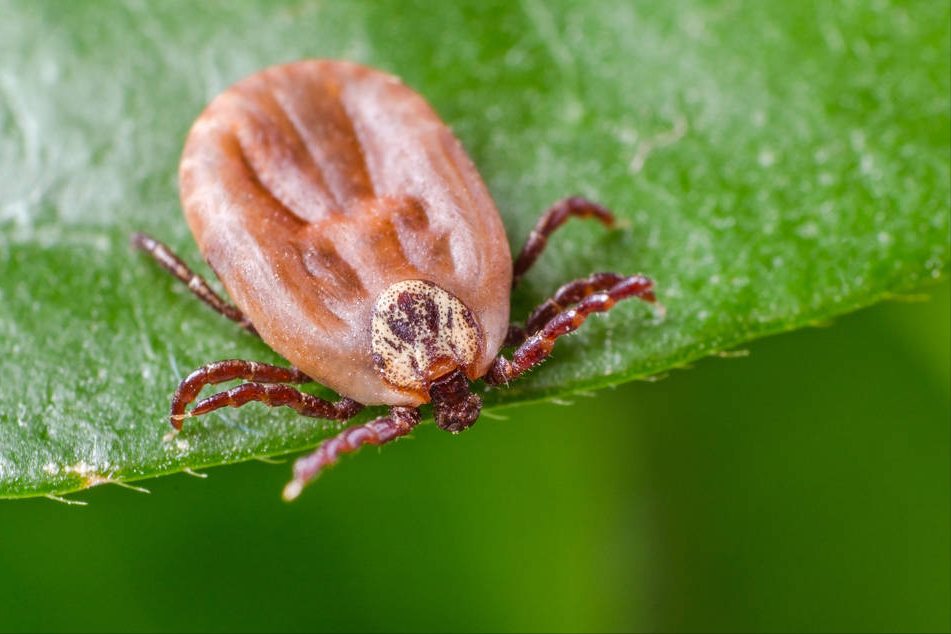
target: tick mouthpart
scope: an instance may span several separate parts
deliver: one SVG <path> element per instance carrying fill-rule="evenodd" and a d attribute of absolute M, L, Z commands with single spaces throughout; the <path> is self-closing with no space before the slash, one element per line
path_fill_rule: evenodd
<path fill-rule="evenodd" d="M 482 402 L 480 398 L 470 392 L 468 380 L 463 372 L 457 369 L 432 383 L 429 392 L 433 404 L 435 421 L 439 428 L 454 433 L 458 433 L 472 426 L 477 419 L 481 410 Z"/>

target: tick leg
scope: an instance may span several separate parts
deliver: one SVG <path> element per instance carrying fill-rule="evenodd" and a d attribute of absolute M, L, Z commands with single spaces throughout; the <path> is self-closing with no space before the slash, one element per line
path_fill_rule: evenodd
<path fill-rule="evenodd" d="M 516 286 L 525 272 L 531 267 L 545 248 L 548 237 L 572 216 L 583 218 L 593 217 L 609 227 L 614 225 L 614 216 L 609 210 L 598 204 L 580 196 L 573 196 L 559 201 L 543 214 L 534 227 L 521 251 L 515 261 L 513 267 L 512 288 Z"/>
<path fill-rule="evenodd" d="M 283 383 L 310 383 L 313 379 L 296 369 L 243 360 L 225 360 L 208 364 L 194 371 L 181 382 L 173 397 L 170 418 L 172 426 L 177 430 L 181 430 L 183 418 L 201 415 L 226 406 L 239 407 L 249 402 L 256 401 L 272 406 L 289 406 L 305 416 L 338 420 L 346 420 L 362 410 L 363 406 L 350 399 L 344 398 L 334 403 L 300 391 Z M 204 385 L 216 384 L 235 379 L 242 379 L 250 382 L 211 396 L 201 401 L 189 412 L 184 412 L 187 404 L 193 402 Z"/>
<path fill-rule="evenodd" d="M 307 483 L 316 478 L 324 467 L 334 464 L 338 459 L 340 454 L 354 452 L 365 444 L 382 445 L 407 434 L 420 422 L 420 413 L 416 408 L 404 407 L 392 407 L 389 415 L 375 419 L 363 425 L 354 426 L 346 429 L 333 438 L 326 440 L 312 453 L 297 460 L 293 468 L 293 479 L 284 487 L 283 498 L 289 501 L 295 499 Z"/>
<path fill-rule="evenodd" d="M 530 336 L 515 350 L 511 362 L 500 355 L 493 362 L 484 378 L 489 385 L 499 385 L 511 381 L 546 358 L 550 353 L 557 338 L 576 330 L 591 313 L 608 311 L 620 300 L 634 296 L 649 302 L 654 302 L 653 283 L 650 279 L 640 275 L 621 277 L 607 290 L 597 288 L 597 283 L 592 283 L 592 279 L 609 280 L 597 277 L 615 274 L 596 274 L 590 278 L 570 283 L 562 287 L 555 297 L 563 292 L 567 298 L 576 297 L 581 299 L 574 308 L 562 311 L 560 307 L 547 309 L 547 302 L 533 313 L 533 317 L 543 309 L 553 316 L 533 333 L 529 327 Z M 598 292 L 590 293 L 585 291 L 589 286 Z M 531 317 L 528 324 L 534 323 Z"/>
<path fill-rule="evenodd" d="M 147 253 L 161 266 L 182 282 L 200 299 L 213 309 L 227 318 L 233 320 L 252 334 L 258 334 L 249 320 L 240 310 L 223 300 L 208 284 L 204 279 L 194 272 L 164 244 L 145 234 L 136 232 L 132 235 L 131 244 L 135 247 Z"/>
<path fill-rule="evenodd" d="M 527 339 L 528 335 L 526 329 L 516 324 L 510 324 L 507 331 L 502 347 L 506 347 L 519 346 Z"/>
<path fill-rule="evenodd" d="M 589 277 L 569 282 L 558 289 L 553 296 L 535 309 L 526 321 L 525 330 L 528 337 L 538 332 L 557 315 L 564 311 L 568 307 L 578 303 L 597 292 L 609 291 L 629 277 L 615 273 L 603 272 L 593 274 Z M 642 299 L 653 303 L 656 299 L 652 290 L 648 288 L 637 295 Z"/>
<path fill-rule="evenodd" d="M 577 303 L 596 292 L 608 290 L 626 278 L 619 274 L 606 272 L 593 274 L 587 278 L 576 280 L 568 283 L 559 288 L 553 296 L 535 309 L 530 315 L 524 328 L 514 324 L 510 325 L 502 347 L 519 346 L 530 336 L 536 333 L 556 315 L 562 312 L 569 306 Z M 642 298 L 653 302 L 652 293 L 650 298 L 645 294 Z"/>

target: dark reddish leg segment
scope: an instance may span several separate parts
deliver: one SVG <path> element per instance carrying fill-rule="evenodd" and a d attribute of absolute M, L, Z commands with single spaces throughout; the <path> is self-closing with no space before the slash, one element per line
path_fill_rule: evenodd
<path fill-rule="evenodd" d="M 610 228 L 614 223 L 614 216 L 610 211 L 601 205 L 579 196 L 573 196 L 557 202 L 539 219 L 514 263 L 512 284 L 513 288 L 517 285 L 523 275 L 538 258 L 546 246 L 548 237 L 571 217 L 595 218 Z"/>
<path fill-rule="evenodd" d="M 324 467 L 334 464 L 338 459 L 340 454 L 354 452 L 365 444 L 382 445 L 407 434 L 420 422 L 420 413 L 416 408 L 402 407 L 392 407 L 389 416 L 381 417 L 362 425 L 347 428 L 335 437 L 325 441 L 312 453 L 297 460 L 293 469 L 294 477 L 285 488 L 283 494 L 284 499 L 289 501 L 295 499 L 307 483 L 317 477 Z"/>
<path fill-rule="evenodd" d="M 272 406 L 289 406 L 305 416 L 338 420 L 350 419 L 364 407 L 360 404 L 345 398 L 333 403 L 280 383 L 310 383 L 312 379 L 295 368 L 290 368 L 243 360 L 225 360 L 208 364 L 194 371 L 181 382 L 173 397 L 170 417 L 171 423 L 176 430 L 181 429 L 183 418 L 204 414 L 226 406 L 239 407 L 251 401 L 257 401 Z M 187 404 L 193 402 L 203 387 L 212 384 L 217 384 L 235 379 L 253 381 L 201 400 L 189 413 L 184 412 Z"/>
<path fill-rule="evenodd" d="M 563 311 L 569 306 L 577 303 L 596 292 L 608 290 L 625 279 L 622 275 L 614 273 L 595 273 L 587 278 L 576 280 L 563 285 L 553 296 L 535 309 L 528 318 L 524 328 L 514 324 L 510 324 L 503 347 L 519 346 L 530 336 L 536 333 L 555 316 Z M 647 291 L 640 297 L 648 301 L 654 301 L 653 291 Z"/>
<path fill-rule="evenodd" d="M 240 310 L 229 304 L 213 291 L 206 281 L 193 271 L 164 244 L 143 233 L 134 233 L 131 239 L 131 245 L 147 253 L 161 266 L 182 282 L 200 299 L 213 309 L 224 316 L 236 322 L 252 334 L 258 334 L 252 324 Z"/>
<path fill-rule="evenodd" d="M 527 339 L 528 335 L 526 329 L 516 324 L 510 324 L 503 343 L 503 347 L 519 346 Z"/>
<path fill-rule="evenodd" d="M 585 297 L 573 308 L 556 314 L 542 327 L 528 338 L 513 354 L 513 359 L 510 361 L 501 356 L 497 357 L 483 379 L 490 385 L 497 385 L 509 382 L 539 363 L 549 355 L 557 338 L 576 330 L 591 313 L 608 311 L 620 300 L 634 296 L 654 303 L 653 282 L 644 276 L 637 275 L 623 278 L 608 289 L 585 296 L 581 293 L 586 283 L 590 282 L 591 278 L 567 284 L 558 291 L 564 291 L 569 297 L 573 293 Z M 539 311 L 547 305 L 543 304 Z"/>
<path fill-rule="evenodd" d="M 608 291 L 625 280 L 626 276 L 615 273 L 605 272 L 593 274 L 587 278 L 576 280 L 568 283 L 559 288 L 553 296 L 535 309 L 526 321 L 525 330 L 527 337 L 535 334 L 557 315 L 562 312 L 569 306 L 580 302 L 589 296 L 597 292 Z M 652 290 L 648 290 L 638 295 L 642 299 L 651 302 L 656 301 Z"/>
<path fill-rule="evenodd" d="M 189 412 L 185 416 L 198 416 L 226 406 L 236 408 L 251 402 L 260 402 L 272 407 L 287 406 L 304 416 L 315 418 L 338 420 L 346 420 L 353 417 L 363 409 L 362 405 L 348 398 L 343 398 L 336 402 L 331 402 L 303 392 L 289 385 L 258 383 L 251 382 L 239 385 L 229 390 L 214 395 L 201 401 Z"/>

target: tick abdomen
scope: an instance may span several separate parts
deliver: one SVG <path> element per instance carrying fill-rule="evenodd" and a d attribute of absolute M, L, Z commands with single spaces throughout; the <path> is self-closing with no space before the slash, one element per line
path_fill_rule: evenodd
<path fill-rule="evenodd" d="M 209 264 L 265 342 L 308 375 L 344 395 L 365 404 L 417 405 L 429 399 L 424 390 L 397 385 L 374 362 L 372 346 L 373 310 L 382 294 L 396 284 L 413 280 L 429 282 L 469 310 L 482 335 L 474 352 L 466 348 L 464 369 L 471 378 L 483 374 L 502 343 L 508 324 L 511 257 L 501 221 L 480 177 L 453 134 L 420 96 L 388 74 L 346 62 L 308 60 L 267 70 L 243 80 L 214 100 L 192 127 L 184 152 L 180 174 L 182 202 L 188 222 Z"/>

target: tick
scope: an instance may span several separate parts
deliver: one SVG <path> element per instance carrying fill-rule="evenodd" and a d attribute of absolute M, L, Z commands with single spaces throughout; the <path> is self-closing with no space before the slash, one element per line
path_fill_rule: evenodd
<path fill-rule="evenodd" d="M 419 405 L 432 402 L 436 425 L 455 434 L 473 425 L 482 403 L 468 383 L 481 378 L 490 386 L 505 385 L 548 357 L 557 338 L 576 330 L 590 314 L 607 310 L 629 296 L 654 303 L 653 282 L 645 276 L 603 272 L 565 284 L 527 318 L 524 326 L 509 324 L 510 293 L 544 250 L 548 237 L 570 217 L 593 218 L 610 227 L 615 219 L 605 207 L 580 197 L 562 199 L 543 214 L 513 262 L 501 219 L 483 181 L 458 140 L 421 96 L 387 73 L 344 61 L 307 60 L 269 68 L 247 77 L 214 99 L 191 127 L 180 164 L 180 194 L 185 216 L 206 262 L 221 281 L 234 305 L 225 301 L 164 244 L 141 233 L 131 239 L 212 308 L 261 339 L 292 364 L 292 368 L 242 360 L 215 361 L 194 371 L 180 383 L 172 399 L 170 422 L 177 432 L 186 418 L 252 402 L 291 407 L 303 416 L 344 421 L 371 405 L 389 405 L 389 414 L 348 428 L 296 461 L 283 497 L 291 500 L 325 467 L 366 444 L 381 445 L 408 434 L 420 421 Z M 303 392 L 292 385 L 317 381 L 342 395 L 335 403 Z M 187 410 L 204 386 L 239 379 L 246 382 L 206 398 Z M 509 359 L 499 353 L 504 347 L 515 347 Z"/>

